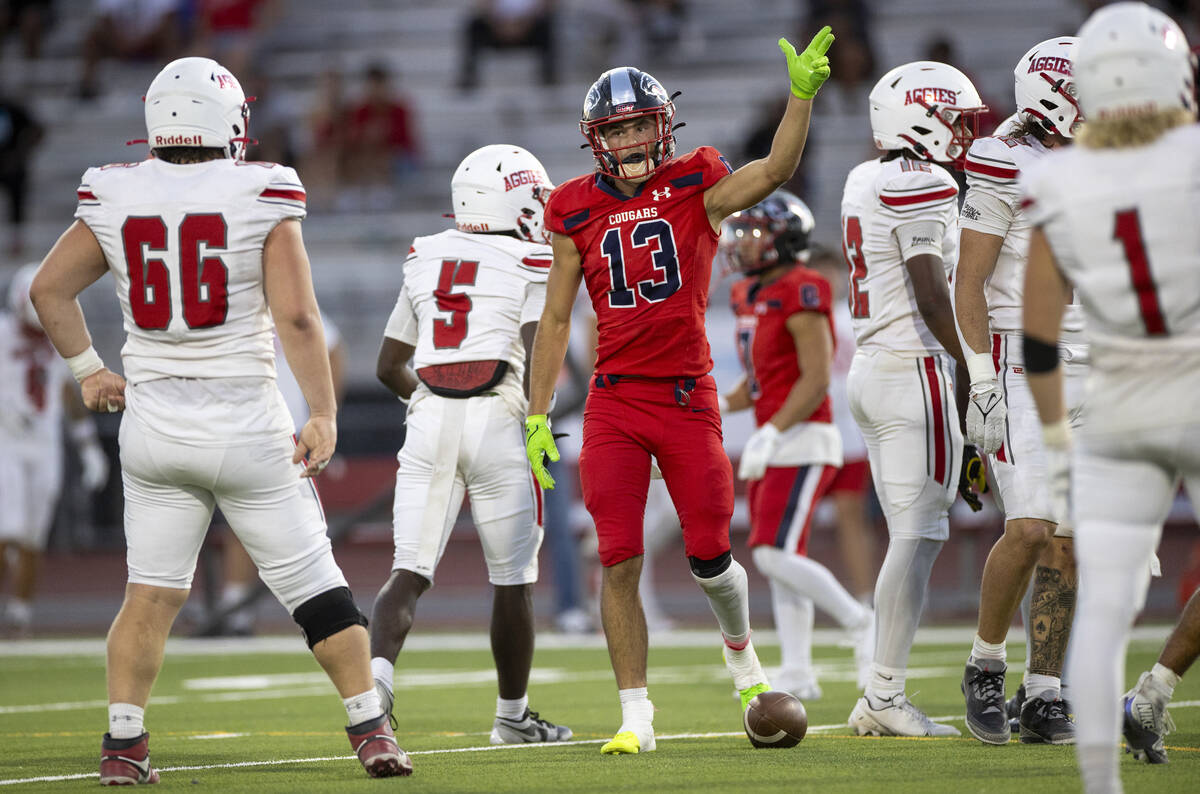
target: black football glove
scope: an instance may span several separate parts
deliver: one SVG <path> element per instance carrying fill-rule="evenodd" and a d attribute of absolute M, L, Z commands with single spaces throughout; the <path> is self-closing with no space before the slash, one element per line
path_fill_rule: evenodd
<path fill-rule="evenodd" d="M 979 452 L 974 445 L 968 444 L 964 446 L 963 459 L 958 490 L 964 500 L 974 512 L 979 512 L 982 508 L 981 495 L 989 490 L 983 462 Z"/>

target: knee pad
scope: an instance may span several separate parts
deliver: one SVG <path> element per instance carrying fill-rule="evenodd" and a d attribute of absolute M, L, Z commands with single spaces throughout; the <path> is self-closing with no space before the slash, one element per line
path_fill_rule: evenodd
<path fill-rule="evenodd" d="M 368 622 L 353 600 L 350 590 L 346 587 L 339 587 L 324 592 L 301 604 L 293 613 L 293 618 L 300 627 L 310 650 L 319 642 L 346 628 L 356 625 L 367 626 Z"/>
<path fill-rule="evenodd" d="M 688 557 L 692 573 L 698 578 L 709 579 L 718 576 L 723 573 L 729 568 L 733 558 L 731 551 L 727 550 L 716 558 L 705 560 L 692 556 Z"/>

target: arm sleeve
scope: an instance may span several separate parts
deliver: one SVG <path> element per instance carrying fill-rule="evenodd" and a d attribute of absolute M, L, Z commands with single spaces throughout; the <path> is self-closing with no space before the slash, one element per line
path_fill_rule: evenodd
<path fill-rule="evenodd" d="M 1015 217 L 1015 207 L 1010 201 L 988 188 L 972 184 L 968 189 L 960 215 L 960 227 L 1002 237 L 1006 236 Z"/>
<path fill-rule="evenodd" d="M 306 192 L 295 170 L 289 167 L 278 165 L 271 169 L 269 180 L 256 198 L 257 206 L 276 222 L 289 219 L 302 220 L 306 215 Z"/>
<path fill-rule="evenodd" d="M 945 225 L 942 221 L 930 218 L 916 219 L 897 226 L 894 231 L 903 261 L 921 254 L 929 254 L 939 257 L 943 256 L 942 242 L 945 234 Z"/>
<path fill-rule="evenodd" d="M 539 321 L 544 307 L 546 295 L 546 281 L 531 281 L 526 285 L 524 299 L 522 306 L 520 318 L 520 325 Z"/>
<path fill-rule="evenodd" d="M 402 286 L 401 290 L 396 304 L 389 318 L 385 329 L 384 336 L 408 344 L 416 346 L 418 339 L 418 323 L 406 286 Z"/>

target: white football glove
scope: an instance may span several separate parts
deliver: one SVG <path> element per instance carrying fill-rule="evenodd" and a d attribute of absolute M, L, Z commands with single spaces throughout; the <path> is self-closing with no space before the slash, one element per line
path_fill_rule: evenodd
<path fill-rule="evenodd" d="M 1004 397 L 996 378 L 975 383 L 971 386 L 966 414 L 966 429 L 968 442 L 976 446 L 983 455 L 996 454 L 1004 440 L 1007 411 Z"/>
<path fill-rule="evenodd" d="M 778 446 L 780 432 L 773 423 L 767 422 L 756 430 L 748 440 L 741 457 L 738 472 L 739 479 L 748 480 L 756 480 L 762 478 L 768 465 Z"/>
<path fill-rule="evenodd" d="M 1072 444 L 1070 428 L 1065 418 L 1056 423 L 1042 426 L 1043 439 L 1046 458 L 1046 473 L 1053 514 L 1060 523 L 1070 520 L 1070 469 Z"/>
<path fill-rule="evenodd" d="M 82 469 L 81 474 L 81 483 L 86 490 L 94 492 L 102 488 L 107 481 L 109 472 L 109 462 L 103 450 L 98 443 L 90 443 L 82 446 L 79 451 Z"/>

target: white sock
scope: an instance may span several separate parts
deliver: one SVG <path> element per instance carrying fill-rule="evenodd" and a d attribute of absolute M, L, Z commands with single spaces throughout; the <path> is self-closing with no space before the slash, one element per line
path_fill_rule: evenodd
<path fill-rule="evenodd" d="M 769 581 L 776 628 L 781 647 L 781 669 L 790 673 L 801 671 L 811 672 L 813 667 L 812 654 L 812 646 L 814 615 L 814 605 L 811 599 L 798 596 L 788 588 L 771 579 Z"/>
<path fill-rule="evenodd" d="M 923 538 L 899 537 L 891 539 L 877 580 L 876 591 L 876 632 L 875 661 L 876 669 L 902 671 L 906 669 L 911 648 L 924 606 L 930 573 L 943 543 Z"/>
<path fill-rule="evenodd" d="M 144 731 L 144 709 L 131 703 L 109 703 L 108 709 L 109 719 L 109 735 L 114 739 L 131 739 L 140 736 Z"/>
<path fill-rule="evenodd" d="M 993 659 L 1001 661 L 1006 661 L 1006 640 L 1002 640 L 998 643 L 993 644 L 985 641 L 976 633 L 973 642 L 971 654 L 971 659 L 975 660 L 984 659 Z"/>
<path fill-rule="evenodd" d="M 371 660 L 371 670 L 373 678 L 377 681 L 384 683 L 389 692 L 394 692 L 394 664 L 383 657 L 373 657 Z"/>
<path fill-rule="evenodd" d="M 1053 701 L 1061 696 L 1061 679 L 1057 677 L 1030 673 L 1025 678 L 1026 698 L 1040 698 L 1046 701 Z"/>
<path fill-rule="evenodd" d="M 768 578 L 792 589 L 799 595 L 808 598 L 819 608 L 831 616 L 843 627 L 849 629 L 863 625 L 869 613 L 839 582 L 829 569 L 817 561 L 770 546 L 757 546 L 752 550 L 753 560 L 760 571 Z"/>
<path fill-rule="evenodd" d="M 1112 745 L 1089 745 L 1079 744 L 1076 749 L 1077 761 L 1085 793 L 1090 794 L 1120 794 L 1123 790 L 1119 775 L 1119 753 Z"/>
<path fill-rule="evenodd" d="M 343 699 L 344 704 L 348 715 L 349 725 L 353 726 L 378 717 L 383 714 L 383 710 L 379 695 L 373 686 L 365 692 Z"/>
<path fill-rule="evenodd" d="M 648 696 L 648 689 L 644 687 L 619 690 L 619 696 L 622 712 L 622 730 L 632 730 L 636 732 L 652 726 L 653 716 L 653 705 Z"/>
<path fill-rule="evenodd" d="M 748 579 L 744 568 L 735 560 L 731 559 L 729 567 L 722 573 L 710 578 L 700 578 L 693 573 L 694 579 L 704 592 L 728 646 L 736 648 L 749 640 L 750 633 L 748 591 Z"/>
<path fill-rule="evenodd" d="M 1182 678 L 1168 667 L 1156 662 L 1150 672 L 1151 676 L 1165 689 L 1169 697 L 1173 696 L 1175 688 Z"/>
<path fill-rule="evenodd" d="M 1158 527 L 1139 527 L 1084 519 L 1076 526 L 1075 549 L 1079 576 L 1078 597 L 1066 677 L 1071 683 L 1079 748 L 1104 748 L 1114 765 L 1116 757 L 1114 750 L 1120 738 L 1121 696 L 1124 691 L 1125 660 L 1132 623 L 1144 600 L 1149 580 L 1149 560 L 1159 540 Z"/>
<path fill-rule="evenodd" d="M 504 699 L 497 696 L 496 716 L 512 720 L 519 720 L 523 717 L 528 706 L 528 696 L 524 695 L 518 699 Z"/>
<path fill-rule="evenodd" d="M 865 692 L 868 697 L 877 700 L 890 700 L 895 696 L 904 693 L 906 679 L 906 668 L 890 668 L 876 663 L 872 665 L 871 677 Z"/>

